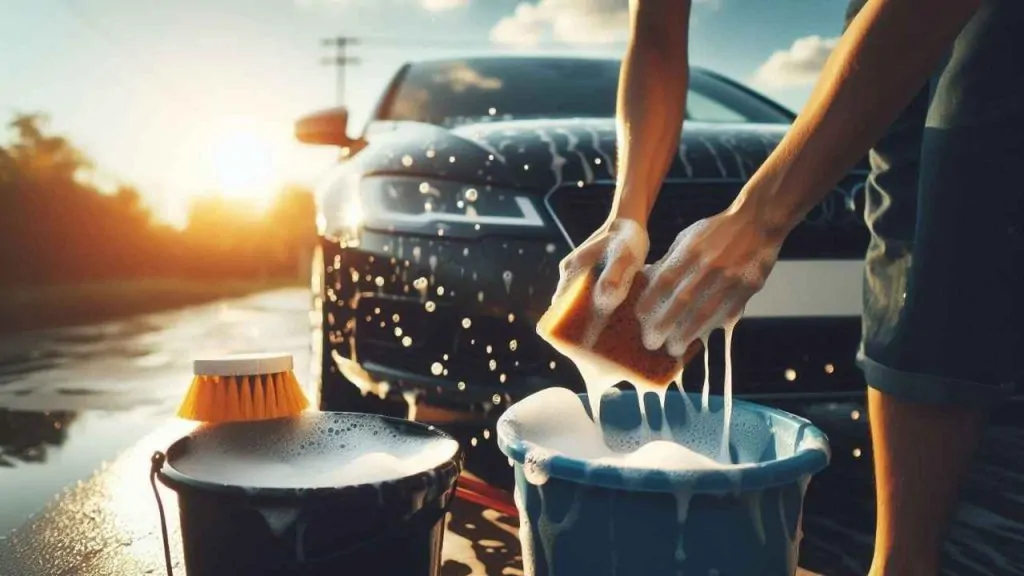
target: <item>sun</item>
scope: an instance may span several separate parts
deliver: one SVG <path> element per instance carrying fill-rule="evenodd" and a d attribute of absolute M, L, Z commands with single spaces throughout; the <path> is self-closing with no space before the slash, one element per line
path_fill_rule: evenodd
<path fill-rule="evenodd" d="M 223 119 L 213 137 L 210 158 L 218 192 L 228 197 L 245 198 L 261 201 L 266 201 L 273 192 L 273 174 L 275 142 L 272 134 L 255 120 L 242 118 Z"/>

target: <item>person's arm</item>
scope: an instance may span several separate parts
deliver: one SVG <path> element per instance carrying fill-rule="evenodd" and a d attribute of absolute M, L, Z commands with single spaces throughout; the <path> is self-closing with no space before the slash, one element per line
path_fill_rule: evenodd
<path fill-rule="evenodd" d="M 670 353 L 681 356 L 693 340 L 737 319 L 753 294 L 760 290 L 772 270 L 785 237 L 868 150 L 926 82 L 982 0 L 869 0 L 848 28 L 827 62 L 809 101 L 781 143 L 749 181 L 728 210 L 684 229 L 668 254 L 651 269 L 650 282 L 637 303 L 637 315 L 643 319 L 644 345 L 653 350 L 665 345 Z"/>
<path fill-rule="evenodd" d="M 844 34 L 826 64 L 807 104 L 782 142 L 745 187 L 731 210 L 749 213 L 767 235 L 785 237 L 882 135 L 889 125 L 928 80 L 959 33 L 980 5 L 981 0 L 869 0 Z"/>
<path fill-rule="evenodd" d="M 677 151 L 679 138 L 683 122 L 688 81 L 688 30 L 691 0 L 630 0 L 630 39 L 621 70 L 618 91 L 617 110 L 618 166 L 615 197 L 609 221 L 619 218 L 631 219 L 645 226 L 663 179 Z"/>

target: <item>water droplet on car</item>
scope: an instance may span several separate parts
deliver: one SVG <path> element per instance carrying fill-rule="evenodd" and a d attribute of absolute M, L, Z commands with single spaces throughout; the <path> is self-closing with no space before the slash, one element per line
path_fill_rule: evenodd
<path fill-rule="evenodd" d="M 397 337 L 401 337 L 403 333 L 403 331 L 401 327 L 395 327 L 394 331 L 394 335 Z"/>
<path fill-rule="evenodd" d="M 508 321 L 509 323 L 513 323 L 515 320 L 515 314 L 510 312 L 508 315 Z"/>
<path fill-rule="evenodd" d="M 413 157 L 407 154 L 402 157 L 402 164 L 406 167 L 410 167 L 413 163 Z"/>
<path fill-rule="evenodd" d="M 509 342 L 509 349 L 512 351 L 516 351 L 518 346 L 517 340 L 514 339 Z"/>
<path fill-rule="evenodd" d="M 491 359 L 489 362 L 489 367 L 491 371 L 495 371 L 497 367 L 497 363 L 495 359 Z"/>
<path fill-rule="evenodd" d="M 438 286 L 436 291 L 438 296 L 443 296 L 445 292 L 445 288 L 442 286 Z"/>
<path fill-rule="evenodd" d="M 397 313 L 392 316 L 392 317 L 393 322 L 397 322 L 396 323 L 400 321 L 400 317 Z"/>
<path fill-rule="evenodd" d="M 579 180 L 577 183 L 578 188 L 583 188 L 585 184 L 583 180 Z"/>
<path fill-rule="evenodd" d="M 487 355 L 488 354 L 492 354 L 493 350 L 493 348 L 491 345 L 487 345 L 486 348 Z"/>
<path fill-rule="evenodd" d="M 472 437 L 471 440 L 471 444 L 473 447 L 477 446 L 478 442 L 477 438 L 476 437 Z"/>
<path fill-rule="evenodd" d="M 550 370 L 555 370 L 556 366 L 556 362 L 552 360 L 552 361 L 549 362 L 549 366 Z"/>
<path fill-rule="evenodd" d="M 478 198 L 478 190 L 474 188 L 467 188 L 464 194 L 466 201 L 471 203 L 475 202 Z"/>
<path fill-rule="evenodd" d="M 495 405 L 499 405 L 501 402 L 501 396 L 495 393 L 492 397 L 492 403 Z"/>
<path fill-rule="evenodd" d="M 550 254 L 555 252 L 557 246 L 553 243 L 548 243 L 545 247 L 545 251 Z"/>
<path fill-rule="evenodd" d="M 499 375 L 499 380 L 501 383 L 505 383 L 507 379 L 507 378 L 506 374 L 503 373 Z"/>
<path fill-rule="evenodd" d="M 784 376 L 786 380 L 791 382 L 796 380 L 797 376 L 797 372 L 791 368 L 785 370 Z"/>
<path fill-rule="evenodd" d="M 510 293 L 511 284 L 513 280 L 513 274 L 511 271 L 505 270 L 502 275 L 503 281 L 505 285 L 507 293 Z"/>
<path fill-rule="evenodd" d="M 601 158 L 595 158 L 594 162 L 596 165 L 600 165 L 602 162 Z"/>
<path fill-rule="evenodd" d="M 412 337 L 406 336 L 402 338 L 402 345 L 405 347 L 409 347 L 411 346 L 413 342 L 411 338 Z"/>
<path fill-rule="evenodd" d="M 418 187 L 419 192 L 423 194 L 428 194 L 430 191 L 430 184 L 427 182 L 421 182 Z"/>
<path fill-rule="evenodd" d="M 467 317 L 462 319 L 462 328 L 467 329 L 471 327 L 472 323 L 471 319 Z"/>
<path fill-rule="evenodd" d="M 429 258 L 429 264 L 431 272 L 435 274 L 437 266 L 438 262 L 438 259 L 436 255 L 431 255 Z"/>
<path fill-rule="evenodd" d="M 528 164 L 524 164 L 523 166 L 523 170 L 526 171 L 530 170 L 529 169 L 529 165 Z"/>
<path fill-rule="evenodd" d="M 380 276 L 379 276 L 374 279 L 375 286 L 382 287 L 384 284 L 384 278 Z"/>
<path fill-rule="evenodd" d="M 483 302 L 484 300 L 484 293 L 485 292 L 482 291 L 478 292 L 477 298 L 479 302 Z"/>
<path fill-rule="evenodd" d="M 469 255 L 469 248 L 467 247 L 466 246 L 463 250 L 463 255 L 464 257 L 468 257 Z"/>
<path fill-rule="evenodd" d="M 461 390 L 465 390 L 466 386 L 466 383 L 462 381 L 459 381 L 457 385 L 458 388 L 461 392 Z"/>
<path fill-rule="evenodd" d="M 439 362 L 434 362 L 431 366 L 431 373 L 434 375 L 441 375 L 444 369 L 443 365 Z"/>
<path fill-rule="evenodd" d="M 833 374 L 835 369 L 833 364 L 830 363 L 825 365 L 824 370 L 827 374 Z"/>
<path fill-rule="evenodd" d="M 858 410 L 853 410 L 851 413 L 851 419 L 856 421 L 860 419 L 861 415 L 860 411 Z"/>
<path fill-rule="evenodd" d="M 426 154 L 427 158 L 432 158 L 434 157 L 436 153 L 435 150 L 431 149 L 426 150 Z"/>
<path fill-rule="evenodd" d="M 421 256 L 421 249 L 418 245 L 413 248 L 413 257 L 415 262 L 419 263 Z"/>
<path fill-rule="evenodd" d="M 455 163 L 456 159 L 456 157 L 454 156 L 450 156 L 449 159 L 449 163 Z"/>
<path fill-rule="evenodd" d="M 495 107 L 491 107 L 488 109 L 488 113 L 491 117 L 492 116 L 496 115 L 497 111 Z"/>
<path fill-rule="evenodd" d="M 489 439 L 490 437 L 490 433 L 489 429 L 484 429 L 483 434 L 484 439 Z M 500 401 L 500 396 L 499 399 Z"/>
<path fill-rule="evenodd" d="M 435 311 L 436 307 L 435 303 L 432 301 L 427 301 L 425 304 L 425 309 L 427 312 L 431 312 Z"/>
<path fill-rule="evenodd" d="M 478 231 L 481 229 L 480 224 L 475 224 L 474 227 L 475 230 Z"/>

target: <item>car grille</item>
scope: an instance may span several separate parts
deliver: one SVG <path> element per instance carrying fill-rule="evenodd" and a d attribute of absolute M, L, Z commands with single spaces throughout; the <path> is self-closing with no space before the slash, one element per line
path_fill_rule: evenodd
<path fill-rule="evenodd" d="M 788 237 L 780 253 L 780 259 L 858 259 L 864 257 L 870 235 L 863 221 L 863 189 L 864 176 L 855 174 L 850 176 L 826 197 Z M 694 183 L 667 183 L 659 195 L 651 214 L 649 226 L 651 245 L 648 261 L 654 262 L 665 254 L 680 231 L 698 220 L 712 216 L 727 208 L 741 189 L 742 183 Z M 573 244 L 578 245 L 603 223 L 610 209 L 614 187 L 609 185 L 560 188 L 548 197 L 549 208 Z"/>

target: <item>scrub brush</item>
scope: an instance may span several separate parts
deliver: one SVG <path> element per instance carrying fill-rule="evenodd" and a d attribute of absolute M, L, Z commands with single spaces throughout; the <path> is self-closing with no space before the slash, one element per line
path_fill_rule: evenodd
<path fill-rule="evenodd" d="M 615 364 L 633 377 L 657 386 L 667 386 L 675 379 L 692 357 L 703 349 L 700 339 L 690 344 L 682 358 L 677 358 L 668 354 L 664 348 L 654 351 L 649 350 L 642 344 L 640 323 L 635 314 L 636 303 L 647 284 L 647 278 L 642 273 L 636 274 L 628 295 L 607 320 L 591 346 L 586 343 L 588 328 L 595 315 L 592 305 L 595 274 L 591 272 L 575 280 L 541 318 L 537 328 L 538 333 L 557 349 L 587 351 Z"/>
<path fill-rule="evenodd" d="M 293 373 L 293 357 L 288 354 L 243 354 L 194 361 L 194 380 L 177 414 L 182 419 L 205 422 L 221 422 L 271 419 L 299 414 L 310 405 Z"/>

